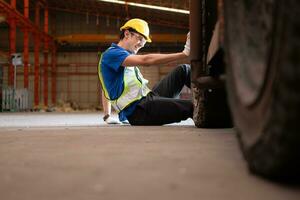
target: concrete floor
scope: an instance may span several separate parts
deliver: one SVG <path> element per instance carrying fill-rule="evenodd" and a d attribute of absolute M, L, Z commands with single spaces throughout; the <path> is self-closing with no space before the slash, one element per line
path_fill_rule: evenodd
<path fill-rule="evenodd" d="M 290 186 L 273 183 L 249 174 L 245 163 L 240 152 L 233 129 L 196 129 L 190 120 L 177 124 L 158 127 L 135 127 L 128 125 L 104 125 L 101 121 L 100 113 L 25 113 L 9 114 L 1 113 L 0 118 L 0 199 L 7 200 L 91 200 L 96 199 L 111 200 L 190 200 L 194 199 L 211 200 L 227 199 L 234 200 L 300 200 L 300 186 Z"/>

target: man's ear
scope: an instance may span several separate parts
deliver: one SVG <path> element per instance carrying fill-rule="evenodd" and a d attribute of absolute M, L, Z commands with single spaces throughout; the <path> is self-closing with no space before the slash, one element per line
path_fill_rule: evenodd
<path fill-rule="evenodd" d="M 124 35 L 126 39 L 129 38 L 130 34 L 131 33 L 127 30 L 125 30 L 124 33 Z"/>

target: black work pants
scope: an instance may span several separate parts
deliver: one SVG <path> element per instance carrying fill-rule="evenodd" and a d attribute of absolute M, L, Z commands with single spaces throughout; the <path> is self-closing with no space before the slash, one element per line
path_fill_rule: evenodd
<path fill-rule="evenodd" d="M 190 65 L 180 65 L 177 67 L 164 78 L 154 86 L 151 92 L 144 98 L 140 102 L 136 107 L 135 111 L 131 115 L 127 117 L 130 124 L 133 125 L 162 125 L 177 122 L 188 119 L 193 117 L 193 104 L 191 100 L 186 100 L 178 99 L 179 94 L 184 86 L 185 85 L 190 88 L 191 82 L 191 72 Z"/>

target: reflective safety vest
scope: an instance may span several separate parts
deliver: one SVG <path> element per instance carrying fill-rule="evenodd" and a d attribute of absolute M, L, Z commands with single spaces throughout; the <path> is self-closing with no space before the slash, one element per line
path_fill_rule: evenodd
<path fill-rule="evenodd" d="M 118 113 L 135 101 L 139 100 L 143 97 L 144 97 L 151 91 L 147 86 L 148 80 L 144 79 L 142 75 L 137 67 L 124 67 L 124 73 L 123 77 L 124 83 L 124 88 L 122 93 L 118 98 L 113 100 L 109 98 L 109 94 L 104 83 L 104 81 L 101 69 L 101 66 L 102 54 L 100 59 L 99 66 L 99 74 L 98 72 L 99 77 L 105 97 L 110 101 L 113 107 L 117 112 Z"/>

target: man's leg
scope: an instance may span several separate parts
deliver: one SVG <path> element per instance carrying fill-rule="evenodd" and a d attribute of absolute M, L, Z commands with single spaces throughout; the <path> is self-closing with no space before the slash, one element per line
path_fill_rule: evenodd
<path fill-rule="evenodd" d="M 165 77 L 154 86 L 152 90 L 154 93 L 160 96 L 165 97 L 171 98 L 178 97 L 182 89 L 185 85 L 190 88 L 191 82 L 191 70 L 190 65 L 184 64 L 185 65 L 180 65 L 177 67 L 172 71 Z"/>
<path fill-rule="evenodd" d="M 170 73 L 164 78 L 153 88 L 152 92 L 148 94 L 146 98 L 141 101 L 137 106 L 133 114 L 127 117 L 130 124 L 135 125 L 162 125 L 177 122 L 188 119 L 193 117 L 193 104 L 191 100 L 173 99 L 178 96 L 185 85 L 190 88 L 191 80 L 191 71 L 189 65 L 179 65 Z"/>
<path fill-rule="evenodd" d="M 193 103 L 189 100 L 176 99 L 172 98 L 167 98 L 153 95 L 151 92 L 149 95 L 138 104 L 133 114 L 128 117 L 128 122 L 129 121 L 131 125 L 162 125 L 177 122 L 188 119 L 188 118 L 192 118 L 193 114 Z"/>

